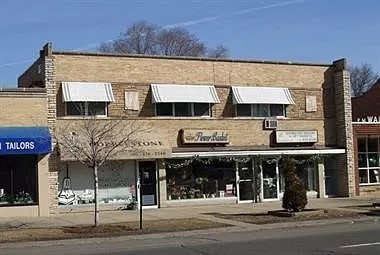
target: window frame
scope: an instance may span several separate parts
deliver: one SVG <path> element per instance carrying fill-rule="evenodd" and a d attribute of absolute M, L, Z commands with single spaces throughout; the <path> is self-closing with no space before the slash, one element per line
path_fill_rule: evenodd
<path fill-rule="evenodd" d="M 368 135 L 366 136 L 358 136 L 357 139 L 357 161 L 356 159 L 357 164 L 359 183 L 360 186 L 373 185 L 380 185 L 380 137 L 378 136 L 374 136 Z M 377 151 L 369 151 L 369 144 L 368 140 L 371 138 L 376 138 L 377 142 Z M 377 156 L 377 166 L 371 166 L 370 159 L 370 155 L 372 154 L 376 154 Z M 359 150 L 359 140 L 361 139 L 365 139 L 365 152 Z M 375 178 L 378 180 L 375 182 L 371 182 L 371 176 L 370 172 L 372 171 L 377 171 L 377 179 L 375 175 Z M 360 166 L 359 161 L 361 157 L 359 156 L 364 155 L 366 165 L 364 166 Z M 365 178 L 366 182 L 362 182 L 361 173 L 362 172 L 366 173 L 365 174 Z"/>
<path fill-rule="evenodd" d="M 250 114 L 249 116 L 245 115 L 239 115 L 238 112 L 238 105 L 243 105 L 241 104 L 235 104 L 235 117 L 248 117 L 259 118 L 276 117 L 283 118 L 287 117 L 286 113 L 286 109 L 287 105 L 285 104 L 243 104 L 246 105 L 250 105 Z M 259 106 L 257 105 L 265 105 L 267 109 L 266 108 L 267 115 L 265 116 L 259 116 L 254 114 L 255 111 L 254 110 L 255 106 Z M 282 107 L 282 115 L 272 115 L 272 105 L 281 105 Z"/>
<path fill-rule="evenodd" d="M 158 117 L 166 117 L 185 118 L 195 118 L 193 117 L 200 118 L 208 118 L 212 117 L 212 103 L 203 103 L 183 102 L 179 102 L 173 103 L 155 103 L 155 116 Z M 172 114 L 170 115 L 158 115 L 158 111 L 157 109 L 159 104 L 171 104 L 172 110 Z M 189 110 L 190 111 L 188 116 L 177 116 L 176 109 L 175 105 L 177 104 L 187 104 L 187 107 L 190 107 Z M 195 105 L 197 104 L 207 104 L 208 106 L 208 115 L 195 115 Z"/>
<path fill-rule="evenodd" d="M 74 117 L 89 117 L 93 116 L 100 117 L 107 117 L 108 115 L 108 102 L 92 102 L 84 101 L 81 101 L 77 102 L 65 102 L 65 116 Z M 92 103 L 103 103 L 104 105 L 104 113 L 106 114 L 97 114 L 93 115 L 89 114 L 89 104 L 91 104 Z M 83 104 L 84 106 L 84 114 L 69 114 L 68 111 L 69 104 Z"/>

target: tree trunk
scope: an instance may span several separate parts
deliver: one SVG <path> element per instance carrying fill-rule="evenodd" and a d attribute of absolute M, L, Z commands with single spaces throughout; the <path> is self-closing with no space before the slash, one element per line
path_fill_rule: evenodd
<path fill-rule="evenodd" d="M 94 202 L 95 208 L 94 221 L 95 227 L 98 227 L 99 223 L 99 211 L 98 194 L 98 188 L 99 190 L 98 181 L 98 166 L 94 166 L 93 168 L 94 174 Z"/>

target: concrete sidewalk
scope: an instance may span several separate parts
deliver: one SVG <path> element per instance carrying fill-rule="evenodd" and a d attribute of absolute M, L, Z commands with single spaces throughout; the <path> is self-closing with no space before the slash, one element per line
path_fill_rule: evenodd
<path fill-rule="evenodd" d="M 143 220 L 171 219 L 176 218 L 198 218 L 221 222 L 222 219 L 218 219 L 208 214 L 209 213 L 237 214 L 252 213 L 264 213 L 270 210 L 276 210 L 281 209 L 281 201 L 241 204 L 211 205 L 172 207 L 168 208 L 150 209 L 143 210 Z M 0 228 L 13 228 L 11 227 L 22 228 L 49 227 L 69 226 L 93 224 L 93 207 L 89 206 L 80 212 L 61 213 L 45 217 L 0 218 Z M 380 199 L 370 198 L 331 198 L 327 199 L 310 199 L 306 208 L 312 209 L 316 208 L 337 209 L 341 209 L 348 206 L 370 205 L 374 202 L 379 202 Z M 132 211 L 124 210 L 105 210 L 100 212 L 100 220 L 101 224 L 122 222 L 139 221 L 139 210 Z M 234 221 L 233 225 L 242 227 L 249 223 L 241 223 Z"/>

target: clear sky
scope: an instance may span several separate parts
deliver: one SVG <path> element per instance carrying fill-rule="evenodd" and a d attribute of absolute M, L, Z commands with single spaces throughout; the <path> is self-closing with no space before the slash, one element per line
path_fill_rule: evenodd
<path fill-rule="evenodd" d="M 52 41 L 54 50 L 73 50 L 94 51 L 101 42 L 114 39 L 135 21 L 142 20 L 165 27 L 182 26 L 194 33 L 210 47 L 223 43 L 229 50 L 232 58 L 330 63 L 335 59 L 346 57 L 351 65 L 370 64 L 374 67 L 375 71 L 380 72 L 380 0 L 139 0 L 0 0 L 0 87 L 17 87 L 17 77 L 38 57 L 40 48 L 47 42 Z"/>

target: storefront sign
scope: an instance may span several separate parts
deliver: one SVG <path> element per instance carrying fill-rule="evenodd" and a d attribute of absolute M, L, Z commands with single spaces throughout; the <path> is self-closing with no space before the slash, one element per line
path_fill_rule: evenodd
<path fill-rule="evenodd" d="M 367 122 L 376 123 L 380 123 L 380 116 L 365 116 L 367 117 L 357 118 L 357 122 Z"/>
<path fill-rule="evenodd" d="M 216 130 L 199 130 L 189 129 L 185 129 L 183 130 L 182 131 L 182 142 L 185 144 L 228 144 L 229 142 L 229 135 L 226 131 Z"/>
<path fill-rule="evenodd" d="M 39 127 L 5 127 L 0 129 L 0 155 L 15 154 L 36 154 L 51 153 L 51 140 L 49 132 L 47 128 Z"/>
<path fill-rule="evenodd" d="M 122 160 L 127 159 L 148 159 L 163 158 L 167 158 L 171 157 L 171 149 L 169 146 L 165 146 L 161 140 L 152 140 L 148 141 L 142 141 L 130 143 L 125 144 L 122 151 L 121 149 L 116 155 L 112 155 L 111 159 L 118 159 Z M 74 156 L 70 152 L 63 148 L 62 147 L 61 156 L 61 160 L 65 161 L 65 160 L 69 161 L 76 160 Z M 113 147 L 111 146 L 115 144 L 112 142 L 101 142 L 100 146 L 108 146 Z"/>
<path fill-rule="evenodd" d="M 318 138 L 317 131 L 313 130 L 301 130 L 293 131 L 295 130 L 289 131 L 278 131 L 277 129 L 276 134 L 276 142 L 279 143 L 314 143 L 318 141 Z"/>

